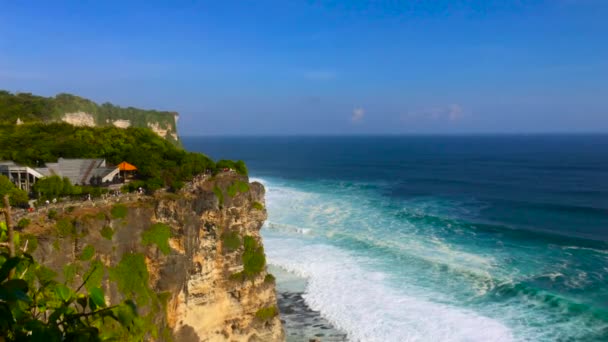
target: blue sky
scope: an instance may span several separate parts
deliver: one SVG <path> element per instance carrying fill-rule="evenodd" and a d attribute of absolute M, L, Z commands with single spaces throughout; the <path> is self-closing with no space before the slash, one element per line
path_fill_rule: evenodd
<path fill-rule="evenodd" d="M 166 1 L 6 1 L 0 1 L 0 89 L 50 95 L 67 92 L 120 105 L 179 111 L 181 134 L 369 134 L 533 132 L 608 132 L 608 0 L 490 1 L 379 1 Z"/>

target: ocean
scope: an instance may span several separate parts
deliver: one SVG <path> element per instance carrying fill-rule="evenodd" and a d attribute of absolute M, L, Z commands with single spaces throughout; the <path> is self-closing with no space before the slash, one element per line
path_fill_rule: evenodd
<path fill-rule="evenodd" d="M 268 263 L 308 280 L 302 296 L 309 307 L 318 312 L 353 341 L 608 341 L 608 136 L 596 135 L 516 136 L 290 137 L 187 137 L 182 140 L 187 150 L 203 152 L 214 158 L 241 159 L 248 164 L 251 179 L 264 183 L 269 217 L 262 231 Z"/>

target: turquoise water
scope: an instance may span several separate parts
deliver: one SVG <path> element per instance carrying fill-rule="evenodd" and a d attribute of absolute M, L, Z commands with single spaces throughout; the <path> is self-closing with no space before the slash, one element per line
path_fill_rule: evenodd
<path fill-rule="evenodd" d="M 309 279 L 304 298 L 311 307 L 347 333 L 351 340 L 370 341 L 608 341 L 608 138 L 601 136 L 545 136 L 541 137 L 449 137 L 301 138 L 193 138 L 185 140 L 186 147 L 213 155 L 247 160 L 253 178 L 266 185 L 269 219 L 262 231 L 269 262 Z"/>

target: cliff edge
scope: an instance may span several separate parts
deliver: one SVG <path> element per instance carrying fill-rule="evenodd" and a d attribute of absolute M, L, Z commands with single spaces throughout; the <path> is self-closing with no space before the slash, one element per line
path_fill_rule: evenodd
<path fill-rule="evenodd" d="M 127 272 L 138 273 L 159 296 L 159 309 L 140 309 L 140 314 L 149 317 L 159 329 L 157 336 L 150 336 L 151 340 L 199 341 L 284 341 L 284 334 L 278 314 L 274 277 L 267 273 L 264 252 L 259 231 L 267 215 L 264 205 L 264 187 L 258 182 L 249 183 L 248 177 L 227 172 L 213 176 L 198 176 L 177 194 L 160 192 L 154 196 L 130 195 L 93 202 L 68 203 L 29 214 L 30 223 L 22 233 L 36 236 L 39 244 L 33 256 L 42 263 L 61 274 L 64 266 L 82 256 L 83 250 L 94 248 L 96 255 L 90 262 L 101 262 L 108 267 L 118 269 L 126 256 L 143 258 L 145 265 L 144 269 L 126 268 Z M 124 284 L 117 272 L 103 275 L 103 285 L 109 303 L 120 303 L 125 289 L 136 289 L 138 284 Z M 143 295 L 131 290 L 136 302 Z M 48 215 L 53 210 L 57 215 Z"/>

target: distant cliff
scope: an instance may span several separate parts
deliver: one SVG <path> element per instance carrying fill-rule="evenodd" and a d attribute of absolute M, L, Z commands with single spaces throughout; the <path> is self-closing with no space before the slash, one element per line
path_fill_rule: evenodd
<path fill-rule="evenodd" d="M 264 205 L 264 187 L 257 182 L 249 183 L 247 177 L 231 173 L 223 173 L 216 176 L 199 176 L 176 194 L 160 192 L 154 197 L 132 195 L 95 202 L 70 203 L 56 207 L 57 216 L 51 219 L 44 209 L 37 213 L 27 214 L 32 223 L 21 233 L 36 235 L 38 244 L 34 257 L 42 263 L 61 274 L 66 265 L 80 257 L 86 248 L 96 251 L 91 263 L 100 262 L 118 272 L 127 255 L 133 261 L 124 271 L 129 273 L 115 279 L 115 283 L 107 280 L 113 275 L 99 275 L 110 303 L 121 302 L 120 287 L 137 288 L 129 274 L 138 274 L 158 295 L 152 296 L 131 291 L 134 299 L 149 303 L 158 302 L 162 304 L 139 308 L 139 313 L 149 318 L 159 330 L 151 335 L 151 340 L 192 342 L 201 341 L 284 341 L 284 334 L 277 308 L 274 277 L 267 273 L 263 248 L 259 231 L 266 217 Z"/>
<path fill-rule="evenodd" d="M 141 127 L 150 129 L 160 136 L 174 143 L 179 144 L 176 124 L 178 119 L 178 114 L 173 112 L 139 109 L 131 107 L 121 107 L 108 103 L 99 105 L 91 100 L 68 94 L 59 94 L 54 97 L 46 97 L 38 96 L 27 93 L 19 93 L 13 94 L 9 92 L 0 90 L 0 124 L 17 124 L 37 122 L 58 122 L 62 121 L 77 126 L 88 126 L 92 127 L 107 126 L 113 126 L 121 128 L 134 127 Z"/>

